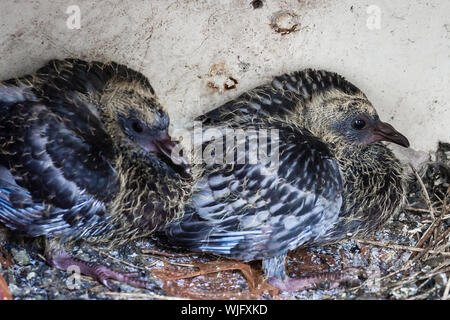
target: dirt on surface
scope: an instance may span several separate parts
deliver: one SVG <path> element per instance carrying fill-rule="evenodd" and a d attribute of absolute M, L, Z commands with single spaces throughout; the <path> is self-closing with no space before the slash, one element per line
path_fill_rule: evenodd
<path fill-rule="evenodd" d="M 111 291 L 91 278 L 53 269 L 44 261 L 42 239 L 23 239 L 0 227 L 0 299 L 227 299 L 449 299 L 450 284 L 450 144 L 440 143 L 437 151 L 431 155 L 431 161 L 421 169 L 413 171 L 409 186 L 407 207 L 397 216 L 392 218 L 384 229 L 367 239 L 350 239 L 337 244 L 321 247 L 301 248 L 291 252 L 286 262 L 289 276 L 295 278 L 322 272 L 333 272 L 352 267 L 360 268 L 364 273 L 356 284 L 342 284 L 336 287 L 326 283 L 294 293 L 281 293 L 264 281 L 260 261 L 246 264 L 205 254 L 194 254 L 159 246 L 155 239 L 140 240 L 112 250 L 100 247 L 92 247 L 83 243 L 75 245 L 71 252 L 81 259 L 102 263 L 118 271 L 131 272 L 141 272 L 141 277 L 154 285 L 149 289 L 137 289 L 124 284 L 115 283 L 117 291 Z"/>

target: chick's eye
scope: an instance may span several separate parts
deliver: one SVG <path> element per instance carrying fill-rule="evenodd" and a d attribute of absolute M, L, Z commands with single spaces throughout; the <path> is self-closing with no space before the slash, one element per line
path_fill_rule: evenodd
<path fill-rule="evenodd" d="M 353 128 L 358 129 L 356 130 L 360 130 L 362 129 L 366 126 L 366 122 L 364 120 L 360 119 L 355 119 L 357 120 L 354 120 L 352 124 Z"/>
<path fill-rule="evenodd" d="M 141 133 L 143 132 L 143 128 L 141 124 L 137 121 L 134 121 L 132 124 L 132 126 L 133 130 L 137 133 Z"/>

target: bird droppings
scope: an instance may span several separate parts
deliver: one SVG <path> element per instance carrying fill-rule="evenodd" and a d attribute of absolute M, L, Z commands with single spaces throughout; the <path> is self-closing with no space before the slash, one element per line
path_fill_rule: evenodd
<path fill-rule="evenodd" d="M 224 62 L 220 62 L 212 65 L 207 76 L 209 79 L 206 84 L 208 88 L 212 89 L 217 92 L 222 93 L 225 91 L 232 90 L 237 88 L 238 80 L 234 77 L 230 75 L 230 73 L 227 69 Z"/>
<path fill-rule="evenodd" d="M 205 254 L 195 254 L 161 247 L 152 239 L 136 241 L 113 251 L 101 247 L 95 250 L 85 244 L 74 246 L 73 252 L 90 260 L 105 263 L 116 270 L 141 272 L 141 277 L 154 284 L 154 288 L 150 290 L 138 289 L 118 283 L 119 292 L 112 292 L 89 277 L 81 277 L 78 288 L 69 289 L 68 285 L 69 275 L 46 264 L 41 255 L 42 243 L 38 240 L 23 239 L 0 227 L 0 296 L 7 297 L 9 290 L 14 299 L 173 299 L 177 297 L 201 299 L 381 299 L 442 299 L 450 277 L 450 251 L 449 247 L 450 223 L 450 144 L 441 143 L 438 150 L 432 154 L 432 160 L 423 169 L 418 171 L 430 197 L 435 217 L 441 217 L 429 239 L 420 248 L 418 244 L 432 224 L 432 219 L 419 182 L 413 178 L 409 183 L 408 206 L 389 221 L 383 229 L 368 239 L 346 241 L 323 247 L 300 248 L 289 253 L 286 264 L 289 277 L 300 277 L 317 271 L 322 272 L 338 271 L 348 267 L 357 267 L 366 269 L 367 278 L 354 287 L 339 286 L 331 289 L 325 285 L 292 293 L 276 293 L 268 289 L 257 293 L 251 293 L 249 283 L 242 273 L 245 264 L 231 261 Z M 13 249 L 20 251 L 25 250 L 30 259 L 30 265 L 20 266 L 12 260 L 11 253 Z M 203 266 L 203 274 L 184 279 L 170 280 L 167 276 L 192 274 L 200 271 Z M 254 262 L 249 265 L 254 275 L 261 274 L 261 264 Z M 233 266 L 233 262 L 237 268 L 214 273 L 216 267 Z M 413 250 L 419 250 L 416 256 L 412 257 Z M 423 249 L 441 253 L 426 253 Z M 263 278 L 255 281 L 261 286 Z M 2 286 L 2 275 L 5 281 Z"/>
<path fill-rule="evenodd" d="M 220 75 L 222 75 L 226 73 L 226 69 L 224 61 L 219 63 L 213 64 L 210 68 L 209 72 L 209 76 Z"/>
<path fill-rule="evenodd" d="M 11 252 L 15 262 L 19 265 L 21 266 L 25 266 L 30 264 L 30 259 L 26 251 L 24 250 L 22 250 L 12 249 Z"/>
<path fill-rule="evenodd" d="M 220 90 L 220 87 L 215 84 L 214 82 L 210 81 L 208 81 L 207 84 L 208 87 L 215 90 Z"/>
<path fill-rule="evenodd" d="M 282 36 L 298 31 L 299 22 L 299 18 L 297 14 L 291 11 L 277 11 L 272 17 L 270 25 L 274 31 L 281 34 Z"/>
<path fill-rule="evenodd" d="M 228 77 L 224 84 L 224 88 L 225 90 L 229 90 L 236 89 L 238 82 L 236 79 L 230 76 L 231 77 Z"/>

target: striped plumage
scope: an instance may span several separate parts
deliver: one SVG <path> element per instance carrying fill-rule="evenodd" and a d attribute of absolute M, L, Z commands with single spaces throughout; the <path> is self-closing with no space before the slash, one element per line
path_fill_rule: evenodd
<path fill-rule="evenodd" d="M 262 259 L 265 273 L 278 286 L 287 288 L 280 279 L 287 279 L 284 267 L 284 259 L 288 251 L 302 245 L 317 244 L 339 240 L 351 234 L 366 234 L 378 228 L 401 207 L 404 200 L 403 173 L 402 166 L 389 149 L 379 141 L 388 140 L 408 147 L 408 141 L 389 125 L 380 121 L 376 112 L 367 98 L 359 89 L 334 72 L 307 70 L 276 77 L 270 84 L 258 87 L 198 118 L 202 123 L 203 136 L 212 128 L 225 135 L 226 129 L 278 130 L 278 137 L 269 137 L 262 147 L 266 150 L 279 151 L 279 166 L 272 166 L 261 162 L 249 163 L 249 148 L 242 157 L 246 159 L 245 163 L 204 163 L 197 165 L 196 170 L 202 171 L 201 179 L 196 186 L 192 201 L 181 220 L 170 223 L 162 233 L 166 241 L 175 245 L 186 247 L 194 251 L 204 251 L 246 261 Z M 202 149 L 206 150 L 213 140 L 205 140 Z M 240 140 L 248 147 L 252 138 Z"/>
<path fill-rule="evenodd" d="M 80 239 L 111 245 L 117 244 L 148 235 L 163 224 L 176 218 L 189 192 L 184 178 L 185 162 L 170 151 L 177 146 L 168 135 L 169 119 L 149 82 L 142 74 L 116 63 L 89 62 L 73 59 L 51 61 L 34 74 L 0 82 L 0 221 L 10 228 L 27 236 L 35 237 L 43 235 L 51 239 L 49 248 L 50 256 L 57 254 L 65 242 Z"/>

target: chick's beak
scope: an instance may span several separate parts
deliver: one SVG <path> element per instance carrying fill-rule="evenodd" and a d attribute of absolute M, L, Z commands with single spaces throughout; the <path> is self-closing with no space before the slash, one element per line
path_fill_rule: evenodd
<path fill-rule="evenodd" d="M 403 135 L 396 130 L 395 130 L 393 126 L 387 123 L 386 123 L 379 120 L 375 123 L 374 131 L 373 129 L 374 140 L 377 141 L 387 141 L 392 142 L 407 148 L 408 147 L 410 146 L 408 139 Z"/>
<path fill-rule="evenodd" d="M 154 152 L 160 154 L 164 158 L 171 162 L 174 165 L 181 170 L 184 175 L 190 175 L 190 168 L 189 164 L 184 157 L 180 155 L 181 147 L 178 142 L 172 140 L 170 136 L 166 133 L 165 133 L 157 137 L 152 137 L 150 144 L 153 146 Z"/>

